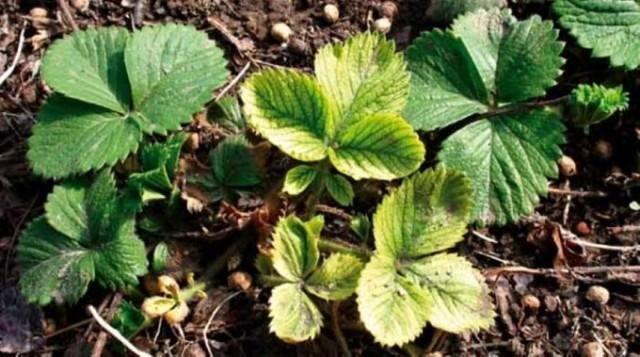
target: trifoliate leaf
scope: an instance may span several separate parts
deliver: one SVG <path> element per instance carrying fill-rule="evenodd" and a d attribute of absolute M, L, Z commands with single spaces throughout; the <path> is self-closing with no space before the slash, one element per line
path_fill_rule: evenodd
<path fill-rule="evenodd" d="M 339 114 L 336 118 L 337 122 L 331 122 L 326 131 L 332 133 L 352 121 L 364 117 L 380 113 L 398 113 L 405 107 L 409 86 L 409 74 L 405 69 L 405 63 L 401 54 L 396 52 L 394 42 L 386 39 L 380 33 L 365 33 L 351 38 L 345 42 L 325 46 L 318 53 L 315 59 L 315 70 L 317 78 L 326 91 L 329 97 L 335 101 Z"/>
<path fill-rule="evenodd" d="M 211 108 L 208 116 L 215 122 L 234 133 L 238 133 L 246 129 L 246 122 L 237 97 L 229 95 L 225 95 Z"/>
<path fill-rule="evenodd" d="M 327 147 L 325 143 L 326 123 L 331 121 L 334 115 L 334 111 L 325 92 L 313 77 L 291 70 L 266 70 L 250 77 L 245 84 L 242 91 L 242 98 L 245 105 L 244 109 L 250 124 L 262 135 L 281 150 L 296 159 L 303 161 L 318 161 L 327 156 Z"/>
<path fill-rule="evenodd" d="M 29 139 L 29 150 L 27 155 L 35 173 L 46 177 L 59 178 L 75 173 L 81 173 L 106 166 L 110 166 L 123 159 L 130 153 L 136 150 L 142 138 L 142 134 L 136 123 L 130 118 L 124 119 L 122 115 L 112 111 L 54 94 L 43 107 L 38 116 L 38 122 L 33 128 L 33 134 Z"/>
<path fill-rule="evenodd" d="M 329 156 L 332 163 L 339 171 L 357 180 L 367 178 L 386 180 L 406 176 L 416 170 L 424 159 L 425 149 L 418 136 L 407 122 L 396 114 L 377 114 L 357 121 L 340 133 L 337 139 L 336 147 L 329 150 Z"/>
<path fill-rule="evenodd" d="M 422 259 L 413 263 L 405 269 L 407 278 L 417 284 L 428 293 L 430 305 L 428 316 L 429 322 L 437 328 L 453 333 L 460 333 L 466 330 L 477 331 L 491 326 L 495 315 L 488 291 L 480 272 L 476 271 L 466 259 L 452 254 L 440 254 Z"/>
<path fill-rule="evenodd" d="M 547 194 L 547 177 L 557 177 L 557 168 L 556 161 L 561 155 L 560 145 L 564 143 L 564 125 L 554 113 L 540 110 L 527 113 L 505 115 L 479 121 L 469 125 L 450 136 L 443 144 L 438 158 L 447 167 L 461 171 L 471 178 L 474 191 L 474 207 L 471 219 L 486 224 L 495 223 L 499 225 L 518 220 L 522 216 L 531 213 L 539 200 L 538 196 Z"/>
<path fill-rule="evenodd" d="M 335 253 L 328 257 L 318 269 L 313 272 L 305 282 L 305 288 L 311 293 L 326 300 L 344 300 L 353 294 L 356 288 L 361 271 L 364 267 L 364 263 L 358 258 L 347 254 Z"/>
<path fill-rule="evenodd" d="M 507 5 L 506 0 L 432 0 L 429 4 L 426 14 L 427 18 L 432 21 L 438 23 L 448 23 L 460 15 L 480 9 L 490 9 L 496 7 L 503 7 Z"/>
<path fill-rule="evenodd" d="M 279 221 L 275 229 L 273 240 L 273 263 L 274 267 L 279 274 L 289 280 L 295 282 L 303 279 L 316 268 L 320 257 L 318 245 L 319 236 L 324 224 L 324 217 L 318 216 L 308 221 L 304 222 L 295 216 L 287 216 Z"/>
<path fill-rule="evenodd" d="M 633 0 L 556 0 L 553 4 L 553 9 L 560 17 L 559 21 L 562 26 L 568 29 L 582 47 L 593 50 L 592 55 L 598 58 L 608 57 L 613 66 L 623 66 L 628 69 L 636 69 L 640 63 L 640 38 L 638 34 L 640 30 L 640 4 Z"/>
<path fill-rule="evenodd" d="M 212 169 L 213 177 L 220 187 L 236 187 L 236 188 L 253 186 L 260 183 L 261 177 L 260 173 L 257 167 L 256 160 L 252 152 L 248 142 L 243 136 L 236 136 L 227 138 L 211 151 L 209 158 Z"/>
<path fill-rule="evenodd" d="M 326 182 L 325 182 L 327 190 L 331 197 L 338 203 L 343 206 L 351 206 L 354 196 L 353 188 L 351 184 L 344 176 L 337 174 L 331 174 L 326 177 Z"/>
<path fill-rule="evenodd" d="M 311 300 L 302 290 L 299 285 L 292 283 L 287 283 L 275 287 L 272 291 L 272 295 L 269 301 L 270 317 L 272 318 L 270 326 L 270 330 L 274 333 L 281 339 L 287 342 L 294 343 L 312 339 L 318 335 L 323 325 L 322 316 L 319 310 Z"/>
<path fill-rule="evenodd" d="M 48 199 L 46 216 L 36 219 L 24 232 L 19 241 L 17 262 L 23 274 L 19 286 L 29 300 L 44 305 L 54 299 L 58 302 L 74 303 L 85 293 L 90 282 L 95 279 L 99 284 L 107 288 L 114 289 L 137 284 L 137 277 L 146 273 L 147 260 L 143 242 L 135 234 L 134 210 L 129 209 L 124 199 L 116 196 L 114 179 L 107 173 L 101 173 L 91 186 L 77 182 L 72 182 L 56 187 Z"/>
<path fill-rule="evenodd" d="M 161 26 L 148 26 L 135 33 L 131 38 L 125 50 L 125 62 L 130 83 L 135 117 L 141 124 L 142 130 L 148 133 L 166 134 L 168 130 L 178 130 L 181 124 L 190 122 L 192 114 L 201 110 L 212 97 L 214 89 L 223 84 L 229 72 L 222 51 L 207 37 L 206 33 L 198 31 L 194 27 L 169 24 Z"/>
<path fill-rule="evenodd" d="M 384 198 L 373 217 L 374 227 L 374 234 L 377 254 L 396 259 L 422 256 L 449 248 L 461 240 L 465 232 L 471 205 L 470 201 L 472 192 L 469 180 L 461 174 L 446 168 L 439 166 L 433 169 L 415 175 L 405 180 L 399 188 Z"/>
<path fill-rule="evenodd" d="M 180 153 L 183 145 L 187 138 L 184 132 L 171 137 L 164 143 L 154 143 L 143 147 L 140 159 L 143 172 L 130 174 L 129 183 L 134 186 L 140 189 L 145 189 L 157 191 L 161 193 L 169 193 L 173 187 L 173 181 L 178 165 Z"/>
<path fill-rule="evenodd" d="M 526 100 L 543 95 L 548 87 L 554 85 L 564 61 L 560 56 L 564 44 L 557 41 L 558 33 L 549 21 L 543 21 L 536 15 L 525 21 L 517 21 L 508 10 L 500 11 L 495 9 L 490 11 L 480 10 L 458 18 L 450 31 L 443 32 L 436 30 L 424 33 L 407 51 L 408 67 L 413 74 L 411 93 L 404 115 L 416 128 L 431 130 L 452 124 L 473 114 L 485 112 L 492 106 Z"/>
<path fill-rule="evenodd" d="M 427 292 L 421 289 L 406 278 L 396 273 L 395 260 L 380 256 L 374 256 L 364 269 L 359 280 L 357 290 L 357 300 L 360 317 L 368 331 L 372 333 L 377 342 L 387 346 L 402 345 L 413 340 L 419 335 L 426 324 L 431 303 Z"/>
<path fill-rule="evenodd" d="M 626 110 L 628 106 L 628 95 L 623 90 L 622 86 L 613 87 L 611 88 L 596 84 L 581 84 L 572 91 L 567 104 L 568 114 L 570 115 L 569 119 L 573 125 L 580 127 L 587 127 L 605 120 L 618 111 Z"/>
<path fill-rule="evenodd" d="M 108 27 L 97 29 L 88 29 L 84 31 L 77 31 L 61 40 L 55 42 L 44 55 L 42 66 L 42 75 L 48 85 L 65 96 L 96 105 L 114 112 L 124 114 L 129 111 L 131 101 L 129 84 L 124 63 L 124 53 L 129 35 L 128 31 L 123 28 Z M 96 107 L 95 112 L 101 112 Z M 74 108 L 69 106 L 64 109 Z M 72 65 L 69 59 L 73 59 Z"/>
<path fill-rule="evenodd" d="M 285 178 L 283 190 L 284 192 L 294 196 L 299 194 L 306 190 L 311 184 L 315 179 L 317 175 L 317 170 L 313 167 L 306 165 L 299 165 L 289 170 L 286 175 Z"/>

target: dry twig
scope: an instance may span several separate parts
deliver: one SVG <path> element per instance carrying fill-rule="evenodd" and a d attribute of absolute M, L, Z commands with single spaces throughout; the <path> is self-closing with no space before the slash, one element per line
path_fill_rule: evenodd
<path fill-rule="evenodd" d="M 152 355 L 140 350 L 129 341 L 125 337 L 121 335 L 119 331 L 114 328 L 101 317 L 96 310 L 94 306 L 90 305 L 87 308 L 88 311 L 99 325 L 112 336 L 120 342 L 130 351 L 137 356 L 142 357 L 152 357 Z"/>

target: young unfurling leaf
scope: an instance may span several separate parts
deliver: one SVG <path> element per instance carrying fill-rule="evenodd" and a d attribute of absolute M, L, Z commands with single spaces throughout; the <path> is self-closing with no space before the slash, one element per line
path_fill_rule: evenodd
<path fill-rule="evenodd" d="M 579 127 L 587 127 L 605 120 L 611 116 L 616 112 L 626 110 L 628 106 L 628 96 L 621 86 L 611 88 L 596 84 L 580 84 L 577 88 L 572 91 L 567 106 L 569 118 L 571 123 Z"/>

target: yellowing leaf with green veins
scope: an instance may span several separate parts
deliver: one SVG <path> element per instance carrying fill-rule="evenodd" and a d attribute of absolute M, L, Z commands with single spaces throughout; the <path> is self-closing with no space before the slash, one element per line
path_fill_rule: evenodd
<path fill-rule="evenodd" d="M 311 166 L 305 165 L 298 165 L 288 171 L 286 175 L 284 184 L 283 191 L 291 195 L 297 195 L 301 193 L 309 187 L 316 178 L 317 174 L 317 170 Z"/>
<path fill-rule="evenodd" d="M 328 192 L 333 199 L 338 203 L 343 206 L 351 206 L 354 196 L 353 188 L 350 182 L 343 176 L 338 174 L 337 174 L 327 176 L 326 181 L 326 187 Z"/>
<path fill-rule="evenodd" d="M 552 23 L 535 16 L 519 22 L 509 10 L 478 10 L 458 17 L 448 31 L 435 30 L 423 33 L 407 50 L 408 67 L 412 73 L 411 93 L 404 115 L 416 129 L 431 130 L 447 127 L 477 114 L 488 115 L 493 117 L 464 126 L 445 141 L 438 158 L 442 164 L 465 173 L 473 182 L 474 194 L 472 220 L 484 224 L 506 224 L 532 212 L 541 195 L 546 194 L 548 179 L 556 177 L 557 171 L 555 162 L 561 155 L 559 146 L 564 142 L 563 134 L 564 126 L 558 117 L 542 110 L 528 112 L 524 106 L 520 112 L 500 114 L 500 110 L 543 95 L 561 73 L 563 43 L 558 40 L 558 31 L 554 29 Z"/>
<path fill-rule="evenodd" d="M 453 333 L 460 333 L 466 330 L 476 331 L 487 328 L 493 325 L 495 315 L 494 308 L 488 297 L 488 289 L 480 273 L 472 267 L 469 261 L 462 257 L 451 254 L 439 254 L 434 256 L 421 259 L 414 262 L 405 269 L 406 277 L 427 292 L 431 306 L 428 315 L 429 322 L 437 328 Z"/>
<path fill-rule="evenodd" d="M 430 303 L 428 294 L 410 281 L 396 272 L 394 260 L 381 256 L 375 256 L 366 265 L 359 280 L 357 290 L 357 300 L 360 317 L 368 331 L 373 334 L 376 341 L 386 346 L 402 345 L 411 341 L 420 335 L 427 322 Z"/>
<path fill-rule="evenodd" d="M 270 331 L 283 340 L 292 343 L 300 342 L 314 338 L 318 335 L 323 325 L 322 315 L 316 306 L 306 294 L 302 290 L 299 285 L 292 283 L 288 283 L 277 286 L 273 289 L 271 298 L 269 300 L 269 305 L 271 321 L 270 326 Z"/>
<path fill-rule="evenodd" d="M 343 44 L 330 45 L 322 49 L 316 58 L 316 77 L 291 70 L 266 70 L 252 76 L 244 84 L 241 95 L 249 125 L 285 153 L 300 161 L 311 162 L 328 159 L 338 171 L 357 180 L 367 178 L 390 180 L 407 175 L 416 170 L 424 158 L 425 150 L 417 135 L 399 114 L 405 104 L 408 92 L 409 76 L 401 55 L 395 52 L 395 45 L 378 34 L 365 33 L 355 36 Z"/>
<path fill-rule="evenodd" d="M 377 342 L 387 346 L 404 345 L 420 335 L 428 321 L 442 330 L 459 333 L 464 330 L 477 330 L 489 327 L 493 322 L 493 307 L 482 277 L 464 258 L 439 252 L 452 246 L 463 239 L 471 205 L 470 198 L 471 188 L 468 180 L 463 175 L 439 165 L 434 169 L 416 174 L 404 181 L 401 186 L 385 197 L 375 213 L 373 222 L 376 251 L 363 270 L 356 290 L 360 317 Z"/>
<path fill-rule="evenodd" d="M 71 304 L 76 302 L 83 296 L 91 282 L 95 280 L 100 285 L 109 289 L 116 289 L 131 285 L 136 285 L 139 277 L 147 272 L 147 262 L 144 244 L 136 235 L 134 218 L 135 210 L 131 209 L 126 197 L 118 195 L 113 177 L 107 172 L 103 172 L 91 183 L 83 181 L 71 181 L 55 187 L 47 199 L 45 215 L 34 220 L 22 234 L 18 244 L 17 262 L 21 272 L 19 284 L 21 291 L 30 301 L 45 305 L 54 300 L 59 303 L 65 302 Z"/>
<path fill-rule="evenodd" d="M 294 216 L 288 216 L 280 220 L 276 227 L 273 237 L 273 264 L 276 271 L 281 275 L 290 281 L 295 282 L 302 280 L 311 272 L 316 268 L 320 257 L 319 253 L 318 244 L 320 233 L 324 224 L 324 220 L 322 216 L 317 216 L 309 221 L 305 222 Z"/>
<path fill-rule="evenodd" d="M 559 23 L 565 28 L 576 38 L 579 45 L 592 51 L 593 57 L 599 58 L 608 57 L 613 66 L 623 66 L 627 69 L 636 69 L 640 64 L 640 4 L 634 0 L 556 0 L 553 4 L 553 11 L 559 15 Z"/>
<path fill-rule="evenodd" d="M 413 258 L 433 253 L 450 248 L 461 240 L 465 232 L 471 206 L 471 191 L 470 180 L 462 174 L 441 167 L 416 174 L 405 180 L 401 186 L 384 198 L 375 213 L 373 221 L 377 252 L 386 256 L 391 256 L 401 258 Z"/>
<path fill-rule="evenodd" d="M 147 26 L 133 34 L 121 28 L 102 28 L 77 31 L 54 43 L 44 55 L 42 73 L 44 81 L 53 88 L 54 92 L 41 111 L 29 142 L 28 157 L 35 173 L 49 178 L 60 178 L 110 166 L 124 159 L 138 148 L 144 134 L 166 134 L 191 121 L 193 114 L 201 110 L 211 98 L 214 90 L 224 82 L 228 73 L 222 52 L 205 34 L 189 26 L 176 25 Z M 73 65 L 68 65 L 69 57 L 74 59 Z"/>
<path fill-rule="evenodd" d="M 328 257 L 318 269 L 313 272 L 305 282 L 305 287 L 310 293 L 327 300 L 344 300 L 353 294 L 357 285 L 358 279 L 365 264 L 358 258 L 351 255 L 339 253 L 335 253 Z"/>

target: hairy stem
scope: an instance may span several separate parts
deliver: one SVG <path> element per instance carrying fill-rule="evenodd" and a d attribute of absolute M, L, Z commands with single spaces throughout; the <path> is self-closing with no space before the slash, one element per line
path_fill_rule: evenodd
<path fill-rule="evenodd" d="M 319 243 L 319 248 L 324 251 L 341 253 L 353 255 L 361 258 L 367 261 L 373 254 L 370 250 L 363 247 L 352 245 L 348 243 L 325 239 L 326 238 L 320 238 Z"/>
<path fill-rule="evenodd" d="M 340 317 L 339 313 L 340 303 L 339 301 L 335 301 L 331 303 L 331 317 L 332 329 L 335 337 L 342 352 L 341 355 L 345 357 L 352 357 L 345 337 L 341 330 L 340 323 Z"/>
<path fill-rule="evenodd" d="M 283 284 L 287 283 L 291 283 L 292 282 L 282 277 L 274 275 L 261 275 L 260 279 L 263 285 L 267 287 L 274 287 Z"/>
<path fill-rule="evenodd" d="M 317 174 L 316 178 L 312 184 L 312 189 L 310 194 L 307 199 L 305 207 L 305 213 L 304 217 L 308 219 L 312 218 L 316 212 L 316 206 L 319 202 L 321 197 L 324 192 L 325 188 L 325 184 L 326 178 L 329 173 L 330 166 L 327 158 L 317 164 Z"/>

